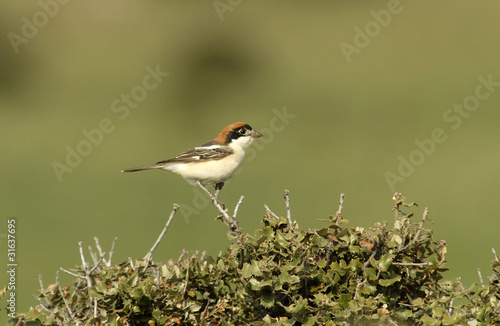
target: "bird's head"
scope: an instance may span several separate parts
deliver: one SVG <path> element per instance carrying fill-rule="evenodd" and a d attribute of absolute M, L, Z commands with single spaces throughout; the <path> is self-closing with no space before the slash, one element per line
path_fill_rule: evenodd
<path fill-rule="evenodd" d="M 241 147 L 242 149 L 246 149 L 252 142 L 254 138 L 262 137 L 262 134 L 254 130 L 253 130 L 251 126 L 243 122 L 238 122 L 230 125 L 224 128 L 215 140 L 217 143 L 222 144 Z"/>

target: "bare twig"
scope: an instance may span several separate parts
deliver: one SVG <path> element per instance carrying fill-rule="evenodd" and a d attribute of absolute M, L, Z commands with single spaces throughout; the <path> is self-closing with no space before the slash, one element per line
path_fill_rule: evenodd
<path fill-rule="evenodd" d="M 479 278 L 481 286 L 483 287 L 485 286 L 483 280 L 482 274 L 480 268 L 477 268 L 477 271 Z"/>
<path fill-rule="evenodd" d="M 494 255 L 495 260 L 498 262 L 499 260 L 499 258 L 494 247 L 493 249 L 492 247 L 492 251 Z"/>
<path fill-rule="evenodd" d="M 98 249 L 99 256 L 103 256 L 103 252 L 99 242 L 99 239 L 96 237 L 94 237 L 94 240 L 96 245 L 97 251 Z"/>
<path fill-rule="evenodd" d="M 70 306 L 67 301 L 59 283 L 59 271 L 57 271 L 56 274 L 56 281 L 59 292 L 65 304 L 66 308 L 68 312 L 71 317 L 71 318 L 75 318 L 74 314 L 71 309 Z"/>
<path fill-rule="evenodd" d="M 181 261 L 182 257 L 183 258 L 187 251 L 184 249 L 182 249 L 181 253 L 178 259 L 178 261 Z"/>
<path fill-rule="evenodd" d="M 454 299 L 455 298 L 451 297 L 448 308 L 448 314 L 451 315 L 452 315 L 453 311 L 453 305 Z"/>
<path fill-rule="evenodd" d="M 61 267 L 60 266 L 60 270 L 68 274 L 78 278 L 85 279 L 85 277 L 78 274 L 72 272 Z"/>
<path fill-rule="evenodd" d="M 93 305 L 94 306 L 93 315 L 94 318 L 98 316 L 97 311 L 97 298 L 94 298 Z"/>
<path fill-rule="evenodd" d="M 428 208 L 426 207 L 424 210 L 422 219 L 419 224 L 417 231 L 412 241 L 413 245 L 414 244 L 417 242 L 424 225 L 424 224 L 428 218 L 429 212 Z"/>
<path fill-rule="evenodd" d="M 292 228 L 293 223 L 291 219 L 290 202 L 289 194 L 289 190 L 287 188 L 284 193 L 285 204 L 286 206 L 287 215 L 288 227 Z"/>
<path fill-rule="evenodd" d="M 182 300 L 184 300 L 185 295 L 187 291 L 188 284 L 189 278 L 189 266 L 186 270 L 186 275 L 185 279 L 183 292 L 182 295 Z"/>
<path fill-rule="evenodd" d="M 47 302 L 46 298 L 44 302 L 33 293 L 31 293 L 32 297 L 39 303 L 40 307 L 46 311 L 50 311 L 49 306 L 50 308 L 51 304 Z M 41 293 L 45 292 L 45 290 L 41 274 L 39 274 L 38 278 L 40 286 L 40 291 Z"/>
<path fill-rule="evenodd" d="M 367 261 L 364 262 L 363 267 L 364 268 L 365 268 L 370 265 L 371 261 L 369 260 L 372 258 L 374 258 L 378 251 L 378 249 L 375 249 Z"/>
<path fill-rule="evenodd" d="M 42 276 L 43 275 L 39 274 L 38 278 L 40 286 L 41 292 L 44 292 L 45 291 L 43 282 L 42 277 Z"/>
<path fill-rule="evenodd" d="M 403 262 L 402 262 L 392 262 L 393 265 L 408 266 L 430 266 L 434 264 L 430 262 L 415 263 Z"/>
<path fill-rule="evenodd" d="M 161 278 L 160 271 L 160 267 L 159 265 L 156 269 L 156 275 L 157 287 L 160 288 L 161 286 Z"/>
<path fill-rule="evenodd" d="M 157 247 L 165 234 L 176 212 L 179 208 L 179 204 L 173 204 L 173 209 L 168 219 L 166 224 L 155 243 L 149 251 L 144 258 L 146 261 L 150 261 L 152 257 L 152 255 L 154 251 Z"/>
<path fill-rule="evenodd" d="M 109 260 L 104 260 L 105 265 L 108 267 L 110 267 L 112 263 L 113 253 L 114 255 L 114 250 L 117 239 L 117 237 L 115 237 L 111 246 L 111 248 L 109 252 L 108 259 Z"/>
<path fill-rule="evenodd" d="M 94 264 L 94 266 L 98 264 L 97 263 L 98 259 L 96 254 L 93 250 L 93 249 L 89 244 L 88 248 L 90 255 Z"/>
<path fill-rule="evenodd" d="M 265 210 L 266 208 L 266 213 L 270 214 L 272 216 L 277 219 L 279 219 L 279 218 L 275 213 L 271 211 L 269 207 L 265 204 L 264 203 Z"/>
<path fill-rule="evenodd" d="M 98 267 L 99 269 L 99 264 L 103 261 L 104 257 L 106 254 L 106 252 L 103 252 L 99 259 L 92 268 L 91 270 L 90 268 L 89 274 L 92 274 Z"/>
<path fill-rule="evenodd" d="M 237 234 L 238 227 L 236 219 L 228 215 L 227 213 L 222 207 L 220 203 L 220 200 L 216 197 L 201 184 L 201 182 L 197 181 L 197 185 L 203 190 L 207 193 L 212 200 L 212 202 L 217 209 L 222 215 L 224 221 L 229 227 L 233 233 Z"/>
<path fill-rule="evenodd" d="M 339 206 L 338 211 L 336 213 L 336 219 L 335 223 L 338 224 L 340 221 L 342 217 L 343 203 L 345 195 L 346 194 L 342 193 L 340 195 Z"/>
<path fill-rule="evenodd" d="M 239 207 L 243 201 L 244 200 L 244 196 L 242 195 L 239 200 L 235 207 L 233 214 L 233 218 L 236 218 Z"/>
<path fill-rule="evenodd" d="M 85 274 L 85 276 L 87 283 L 87 287 L 91 287 L 93 284 L 92 285 L 92 280 L 90 276 L 90 272 L 88 263 L 86 261 L 83 253 L 82 242 L 81 240 L 80 242 L 78 242 L 81 259 Z"/>
<path fill-rule="evenodd" d="M 42 309 L 46 311 L 50 311 L 49 307 L 51 305 L 46 302 L 44 302 L 33 293 L 31 293 L 32 297 L 39 303 L 39 305 Z"/>

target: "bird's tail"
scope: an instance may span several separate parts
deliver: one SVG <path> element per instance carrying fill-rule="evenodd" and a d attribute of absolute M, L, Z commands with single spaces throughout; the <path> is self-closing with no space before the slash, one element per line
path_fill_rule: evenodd
<path fill-rule="evenodd" d="M 160 168 L 161 166 L 157 164 L 151 164 L 153 165 L 148 165 L 144 166 L 136 167 L 122 170 L 121 172 L 133 172 L 145 170 L 156 169 Z"/>

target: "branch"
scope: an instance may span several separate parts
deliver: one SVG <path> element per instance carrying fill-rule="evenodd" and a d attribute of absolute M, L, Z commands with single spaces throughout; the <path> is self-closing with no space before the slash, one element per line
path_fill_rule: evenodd
<path fill-rule="evenodd" d="M 78 242 L 81 259 L 85 274 L 85 277 L 87 281 L 87 286 L 89 289 L 92 285 L 92 280 L 90 276 L 89 270 L 89 266 L 86 261 L 83 253 L 82 242 L 81 240 L 80 242 Z"/>
<path fill-rule="evenodd" d="M 222 215 L 224 221 L 226 225 L 228 225 L 230 229 L 233 233 L 238 234 L 237 229 L 238 231 L 238 227 L 236 219 L 228 215 L 226 211 L 221 207 L 219 199 L 216 197 L 201 184 L 201 182 L 197 181 L 197 185 L 203 190 L 207 193 L 212 200 L 212 202 L 214 205 Z"/>
<path fill-rule="evenodd" d="M 288 226 L 291 228 L 293 224 L 292 220 L 291 219 L 290 202 L 289 194 L 289 190 L 287 188 L 284 193 L 284 197 L 286 206 L 287 216 Z"/>
<path fill-rule="evenodd" d="M 423 216 L 421 222 L 420 222 L 416 233 L 412 241 L 412 242 L 414 245 L 417 241 L 425 222 L 428 219 L 429 211 L 427 207 L 424 210 Z"/>
<path fill-rule="evenodd" d="M 85 279 L 86 278 L 82 276 L 78 274 L 77 274 L 65 269 L 62 267 L 60 267 L 60 270 L 64 272 L 77 278 Z"/>
<path fill-rule="evenodd" d="M 271 211 L 269 207 L 265 204 L 264 203 L 265 210 L 266 208 L 266 213 L 272 216 L 277 219 L 279 219 L 279 218 L 275 213 Z"/>
<path fill-rule="evenodd" d="M 152 257 L 152 255 L 154 251 L 157 247 L 165 234 L 176 212 L 179 208 L 179 204 L 173 204 L 173 209 L 166 224 L 158 238 L 152 247 L 149 251 L 144 258 L 146 261 L 150 261 Z"/>
<path fill-rule="evenodd" d="M 233 218 L 236 219 L 236 217 L 239 207 L 243 201 L 244 200 L 244 196 L 242 195 L 239 200 L 235 207 L 233 214 Z"/>
<path fill-rule="evenodd" d="M 480 268 L 477 268 L 477 271 L 479 278 L 481 286 L 483 287 L 485 286 L 483 280 L 482 274 Z"/>
<path fill-rule="evenodd" d="M 428 262 L 417 263 L 401 262 L 392 262 L 393 265 L 406 266 L 432 266 L 433 264 L 434 263 Z"/>
<path fill-rule="evenodd" d="M 339 207 L 337 212 L 336 213 L 336 220 L 335 222 L 337 225 L 340 221 L 342 217 L 343 203 L 345 194 L 343 193 L 341 193 L 340 196 Z"/>
<path fill-rule="evenodd" d="M 59 271 L 57 271 L 56 274 L 56 281 L 59 292 L 64 302 L 68 312 L 71 317 L 72 318 L 74 319 L 75 318 L 74 314 L 71 309 L 69 304 L 68 303 L 60 286 L 59 281 Z M 81 246 L 80 247 L 81 249 Z"/>
<path fill-rule="evenodd" d="M 103 260 L 106 266 L 109 267 L 111 266 L 112 262 L 112 260 L 114 252 L 115 244 L 117 240 L 117 237 L 115 237 L 112 244 L 110 251 L 109 250 L 108 260 Z"/>

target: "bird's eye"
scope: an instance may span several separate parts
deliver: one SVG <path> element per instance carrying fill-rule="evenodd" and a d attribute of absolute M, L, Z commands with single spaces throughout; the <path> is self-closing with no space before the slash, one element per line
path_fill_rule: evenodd
<path fill-rule="evenodd" d="M 246 131 L 245 129 L 241 129 L 238 131 L 240 135 L 245 135 Z"/>

